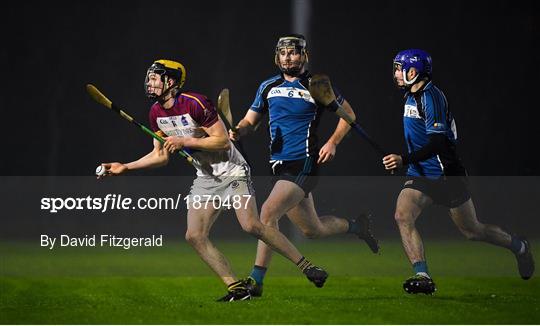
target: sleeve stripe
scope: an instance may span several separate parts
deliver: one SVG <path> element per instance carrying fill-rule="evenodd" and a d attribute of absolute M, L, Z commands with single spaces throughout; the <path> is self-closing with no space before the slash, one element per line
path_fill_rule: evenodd
<path fill-rule="evenodd" d="M 433 114 L 434 122 L 442 122 L 445 120 L 443 116 L 444 106 L 441 102 L 441 100 L 440 96 L 436 96 L 438 95 L 431 88 L 428 92 L 429 92 L 431 99 L 431 100 L 433 107 Z M 426 97 L 426 103 L 427 101 L 427 95 Z M 424 96 L 426 95 L 424 92 Z"/>
<path fill-rule="evenodd" d="M 284 83 L 284 81 L 280 77 L 269 81 L 269 83 L 263 83 L 264 87 L 261 89 L 260 98 L 260 102 L 261 106 L 259 107 L 252 106 L 249 108 L 256 112 L 261 113 L 265 112 L 269 109 L 268 98 L 268 94 L 273 87 L 277 87 Z"/>
<path fill-rule="evenodd" d="M 204 109 L 206 109 L 206 108 L 198 98 L 194 96 L 183 93 L 181 93 L 181 95 L 189 98 L 194 100 L 198 102 L 200 106 Z"/>
<path fill-rule="evenodd" d="M 444 113 L 444 105 L 442 102 L 442 98 L 440 93 L 438 91 L 437 93 L 437 106 L 439 118 L 440 123 L 441 122 L 445 122 Z"/>

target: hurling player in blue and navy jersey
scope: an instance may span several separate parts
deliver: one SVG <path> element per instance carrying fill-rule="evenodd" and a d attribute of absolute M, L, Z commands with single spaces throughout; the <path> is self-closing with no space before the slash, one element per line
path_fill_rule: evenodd
<path fill-rule="evenodd" d="M 388 171 L 408 164 L 407 179 L 397 201 L 395 213 L 395 219 L 398 225 L 405 251 L 413 267 L 415 275 L 407 280 L 403 285 L 406 292 L 431 294 L 436 290 L 435 285 L 429 274 L 421 237 L 415 226 L 415 221 L 425 207 L 431 204 L 437 204 L 449 208 L 451 218 L 462 233 L 470 240 L 482 241 L 510 249 L 516 256 L 520 276 L 527 281 L 534 273 L 534 263 L 529 243 L 525 238 L 509 234 L 497 226 L 481 223 L 477 218 L 475 208 L 467 186 L 466 171 L 456 153 L 457 135 L 456 125 L 443 92 L 433 84 L 431 79 L 432 71 L 431 56 L 422 50 L 410 49 L 398 53 L 394 60 L 393 74 L 397 86 L 405 91 L 404 122 L 405 141 L 408 147 L 408 153 L 399 155 L 391 154 L 383 157 L 383 163 Z"/>
<path fill-rule="evenodd" d="M 302 233 L 309 238 L 325 237 L 333 234 L 352 233 L 365 240 L 373 252 L 378 252 L 378 244 L 370 232 L 370 216 L 364 215 L 349 219 L 332 216 L 317 216 L 311 192 L 317 184 L 318 165 L 332 160 L 336 152 L 336 147 L 351 128 L 344 120 L 340 120 L 334 133 L 322 147 L 318 147 L 316 129 L 321 115 L 324 109 L 317 106 L 308 89 L 310 74 L 305 68 L 308 58 L 305 39 L 302 35 L 292 34 L 280 38 L 277 43 L 274 60 L 281 73 L 262 82 L 258 90 L 254 101 L 244 118 L 238 124 L 235 131 L 230 131 L 230 137 L 235 140 L 254 129 L 265 114 L 269 114 L 270 148 L 270 167 L 275 184 L 268 198 L 262 206 L 261 217 L 263 224 L 277 227 L 279 219 L 286 214 L 293 223 L 298 226 Z M 270 247 L 259 240 L 254 269 L 249 278 L 252 284 L 251 295 L 256 296 L 262 295 L 263 278 L 270 261 L 272 252 Z M 320 268 L 312 265 L 309 261 L 302 259 L 296 264 L 304 270 L 309 279 L 319 287 L 323 286 L 328 274 Z M 334 89 L 338 102 L 354 117 L 352 106 Z"/>

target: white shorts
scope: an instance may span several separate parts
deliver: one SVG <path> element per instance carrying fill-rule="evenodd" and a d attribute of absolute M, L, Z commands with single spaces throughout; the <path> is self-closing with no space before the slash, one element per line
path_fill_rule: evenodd
<path fill-rule="evenodd" d="M 253 186 L 251 178 L 248 176 L 230 176 L 218 178 L 215 178 L 207 176 L 198 176 L 194 181 L 189 194 L 189 199 L 191 203 L 194 200 L 201 200 L 201 198 L 205 198 L 205 200 L 219 200 L 223 202 L 233 199 L 234 196 L 255 196 L 255 192 Z M 197 195 L 197 199 L 193 197 Z"/>

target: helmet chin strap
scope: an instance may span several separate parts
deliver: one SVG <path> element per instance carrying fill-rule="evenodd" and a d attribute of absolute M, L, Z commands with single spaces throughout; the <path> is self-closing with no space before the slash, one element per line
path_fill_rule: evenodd
<path fill-rule="evenodd" d="M 419 75 L 418 74 L 411 80 L 407 80 L 407 73 L 405 69 L 403 69 L 402 72 L 403 76 L 403 80 L 405 84 L 410 86 L 410 85 L 414 84 L 416 80 L 417 80 Z"/>
<path fill-rule="evenodd" d="M 156 100 L 161 104 L 165 103 L 168 99 L 165 99 L 165 98 L 173 89 L 177 88 L 178 84 L 177 82 L 173 83 L 173 85 L 172 85 L 166 89 L 164 88 L 168 81 L 169 80 L 167 76 L 164 76 L 162 94 L 157 97 Z"/>

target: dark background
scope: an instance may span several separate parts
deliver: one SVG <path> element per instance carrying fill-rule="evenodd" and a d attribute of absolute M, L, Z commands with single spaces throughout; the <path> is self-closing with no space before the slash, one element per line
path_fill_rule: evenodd
<path fill-rule="evenodd" d="M 20 1 L 3 4 L 1 25 L 3 41 L 0 56 L 3 68 L 1 106 L 4 130 L 1 166 L 3 175 L 91 175 L 100 161 L 132 161 L 151 150 L 151 140 L 124 121 L 91 100 L 85 92 L 84 85 L 91 82 L 128 112 L 146 124 L 149 104 L 144 95 L 143 84 L 146 69 L 155 59 L 168 58 L 182 62 L 189 71 L 184 89 L 203 93 L 215 100 L 221 88 L 230 87 L 234 117 L 238 120 L 250 105 L 260 82 L 277 73 L 273 60 L 274 46 L 279 36 L 292 31 L 291 1 L 272 1 L 98 1 L 74 3 Z M 327 73 L 352 105 L 365 129 L 385 147 L 397 152 L 404 151 L 401 94 L 393 86 L 391 70 L 393 56 L 403 48 L 419 47 L 431 53 L 434 61 L 434 81 L 445 92 L 457 122 L 460 141 L 459 152 L 471 175 L 538 175 L 540 171 L 536 162 L 538 109 L 537 96 L 539 54 L 537 1 L 500 1 L 478 2 L 462 1 L 390 1 L 312 1 L 308 45 L 311 55 L 310 70 Z M 357 135 L 350 134 L 339 147 L 336 160 L 322 169 L 325 175 L 384 175 L 379 158 Z M 266 175 L 268 137 L 264 127 L 244 144 L 257 175 Z M 192 169 L 180 160 L 173 160 L 167 168 L 143 173 L 153 175 L 193 175 Z M 338 120 L 330 114 L 325 114 L 320 129 L 321 141 L 326 140 Z"/>

